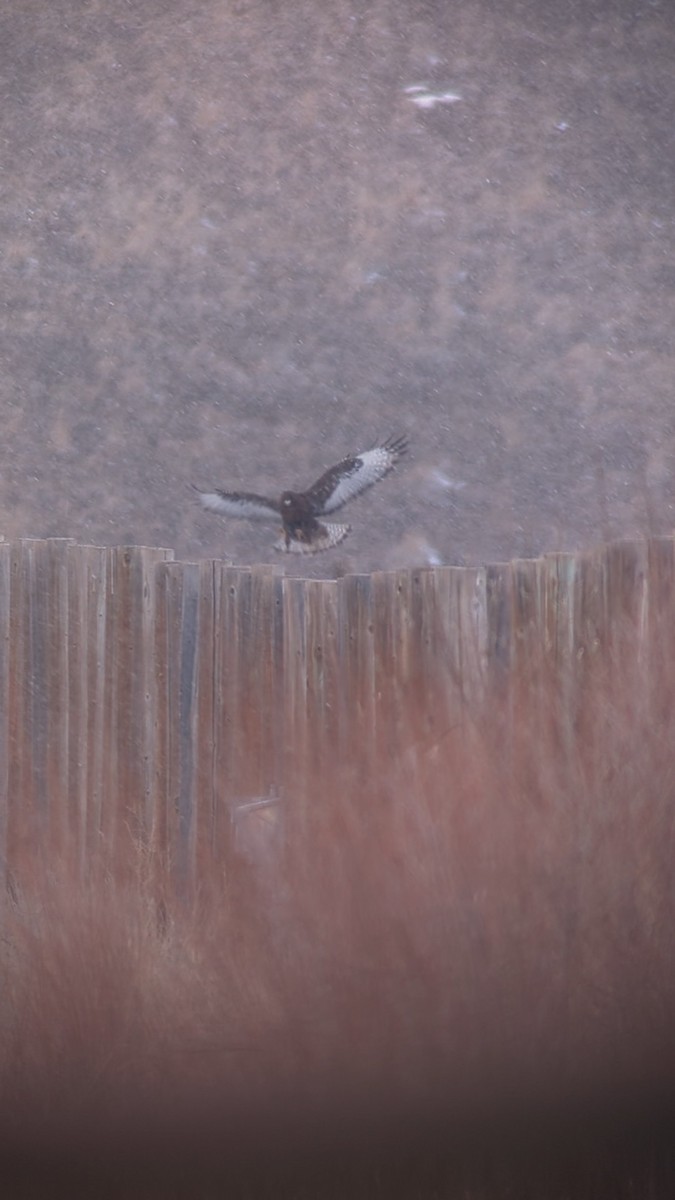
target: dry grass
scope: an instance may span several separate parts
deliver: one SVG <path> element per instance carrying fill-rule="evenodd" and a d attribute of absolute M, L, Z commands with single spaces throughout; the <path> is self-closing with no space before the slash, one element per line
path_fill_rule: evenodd
<path fill-rule="evenodd" d="M 85 888 L 56 860 L 43 878 L 20 862 L 2 912 L 0 1084 L 3 1096 L 0 1130 L 8 1173 L 40 1194 L 139 1196 L 301 1195 L 436 1196 L 477 1199 L 674 1195 L 673 1165 L 659 1150 L 675 1075 L 674 837 L 675 833 L 675 688 L 665 651 L 645 662 L 626 629 L 603 654 L 554 677 L 547 665 L 505 682 L 486 712 L 451 723 L 434 714 L 443 734 L 429 738 L 427 681 L 411 679 L 406 711 L 417 713 L 385 757 L 361 746 L 350 764 L 331 762 L 284 801 L 285 843 L 276 858 L 233 863 L 223 888 L 220 871 L 205 861 L 195 901 L 170 900 L 146 865 L 122 884 L 104 859 Z"/>

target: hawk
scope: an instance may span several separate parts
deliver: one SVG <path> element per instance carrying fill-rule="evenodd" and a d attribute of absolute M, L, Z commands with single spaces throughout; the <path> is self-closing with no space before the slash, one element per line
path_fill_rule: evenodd
<path fill-rule="evenodd" d="M 342 542 L 351 530 L 351 525 L 322 522 L 321 518 L 336 511 L 387 475 L 407 451 L 408 442 L 405 436 L 388 439 L 381 444 L 363 452 L 346 458 L 326 471 L 308 490 L 303 492 L 285 491 L 277 501 L 256 494 L 219 491 L 203 492 L 196 488 L 203 509 L 226 516 L 259 520 L 282 520 L 282 537 L 273 545 L 277 551 L 305 554 L 311 554 L 330 549 Z"/>

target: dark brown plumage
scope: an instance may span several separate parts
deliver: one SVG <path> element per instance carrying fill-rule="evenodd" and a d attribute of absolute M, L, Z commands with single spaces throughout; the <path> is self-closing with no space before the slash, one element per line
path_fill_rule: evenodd
<path fill-rule="evenodd" d="M 201 504 L 207 510 L 229 516 L 261 520 L 282 519 L 282 537 L 275 545 L 275 549 L 285 552 L 309 554 L 332 548 L 340 543 L 350 531 L 351 525 L 322 522 L 320 518 L 335 511 L 386 476 L 406 452 L 408 447 L 407 437 L 403 436 L 389 439 L 367 451 L 348 457 L 329 469 L 305 492 L 284 491 L 278 502 L 253 493 L 205 492 L 198 491 Z"/>

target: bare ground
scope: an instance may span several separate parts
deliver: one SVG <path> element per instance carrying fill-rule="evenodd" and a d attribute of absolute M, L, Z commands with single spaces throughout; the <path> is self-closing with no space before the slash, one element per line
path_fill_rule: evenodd
<path fill-rule="evenodd" d="M 141 6 L 109 5 L 100 0 L 25 0 L 0 16 L 2 74 L 2 330 L 0 503 L 4 536 L 71 536 L 83 542 L 169 545 L 183 558 L 228 557 L 239 564 L 270 560 L 273 531 L 199 513 L 187 484 L 268 490 L 310 483 L 327 464 L 389 432 L 409 432 L 414 450 L 406 467 L 350 511 L 355 533 L 338 552 L 283 567 L 316 575 L 440 561 L 476 563 L 672 529 L 675 348 L 675 12 L 669 0 L 465 0 L 461 3 L 336 0 L 334 4 L 148 0 Z"/>

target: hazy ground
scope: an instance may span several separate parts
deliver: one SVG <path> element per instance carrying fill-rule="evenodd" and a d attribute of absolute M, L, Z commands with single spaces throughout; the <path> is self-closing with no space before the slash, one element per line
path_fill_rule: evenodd
<path fill-rule="evenodd" d="M 158 0 L 112 5 L 96 0 L 23 0 L 0 15 L 2 280 L 0 530 L 6 537 L 68 535 L 85 542 L 167 544 L 181 557 L 227 556 L 240 563 L 270 561 L 275 531 L 200 514 L 190 499 L 187 483 L 270 490 L 309 484 L 327 464 L 391 431 L 408 431 L 414 450 L 407 466 L 348 513 L 356 532 L 339 552 L 284 566 L 318 575 L 431 561 L 474 562 L 590 544 L 608 536 L 671 531 L 675 498 L 672 463 L 675 429 L 675 11 L 670 0 L 385 0 L 288 3 Z"/>

